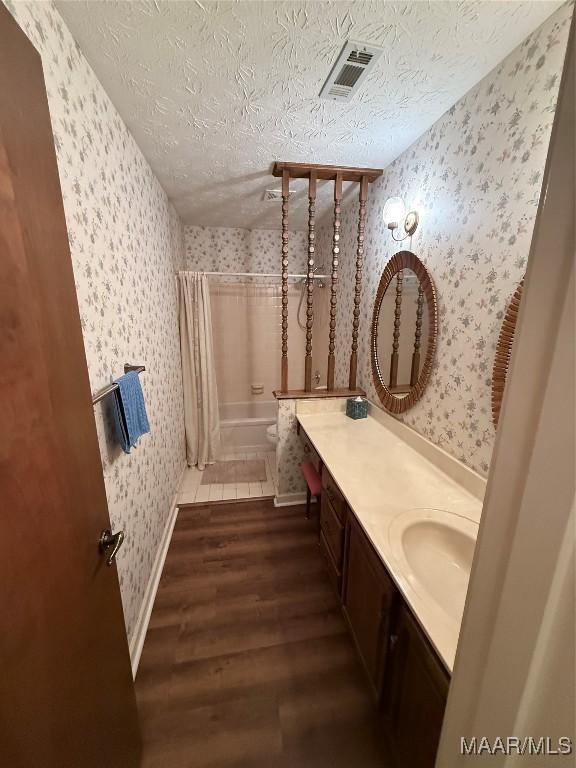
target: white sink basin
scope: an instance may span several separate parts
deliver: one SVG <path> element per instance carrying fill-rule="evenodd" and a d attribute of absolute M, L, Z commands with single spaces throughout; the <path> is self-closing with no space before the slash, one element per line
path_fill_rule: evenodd
<path fill-rule="evenodd" d="M 420 596 L 435 603 L 450 620 L 461 623 L 478 528 L 477 524 L 468 518 L 444 510 L 430 509 L 417 509 L 402 513 L 390 525 L 390 546 L 403 574 Z"/>

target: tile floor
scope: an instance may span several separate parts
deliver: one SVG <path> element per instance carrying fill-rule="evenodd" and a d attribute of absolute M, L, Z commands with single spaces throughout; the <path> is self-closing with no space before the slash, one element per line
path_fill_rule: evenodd
<path fill-rule="evenodd" d="M 276 455 L 274 451 L 261 453 L 234 453 L 222 455 L 220 460 L 243 460 L 264 459 L 266 468 L 266 480 L 262 482 L 246 483 L 214 484 L 201 485 L 203 472 L 194 467 L 185 469 L 178 496 L 178 504 L 187 504 L 234 500 L 238 499 L 270 497 L 276 495 Z"/>

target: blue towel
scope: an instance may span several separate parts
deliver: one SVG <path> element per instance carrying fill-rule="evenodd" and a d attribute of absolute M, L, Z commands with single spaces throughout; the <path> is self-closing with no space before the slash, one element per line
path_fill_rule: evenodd
<path fill-rule="evenodd" d="M 149 432 L 150 428 L 145 406 L 143 394 L 138 373 L 132 370 L 115 381 L 118 386 L 114 393 L 114 416 L 118 441 L 125 453 L 130 453 L 130 448 L 135 446 L 139 438 L 144 434 Z"/>

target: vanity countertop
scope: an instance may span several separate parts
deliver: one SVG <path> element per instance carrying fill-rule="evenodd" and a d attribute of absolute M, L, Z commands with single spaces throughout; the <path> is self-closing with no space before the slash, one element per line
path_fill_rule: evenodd
<path fill-rule="evenodd" d="M 460 628 L 460 624 L 438 609 L 438 605 L 420 591 L 394 554 L 390 539 L 390 527 L 400 514 L 416 509 L 444 509 L 479 524 L 483 502 L 399 436 L 397 427 L 390 429 L 375 417 L 353 420 L 340 411 L 318 413 L 298 413 L 297 418 L 385 565 L 449 672 L 452 671 Z M 400 429 L 409 429 L 401 424 Z"/>

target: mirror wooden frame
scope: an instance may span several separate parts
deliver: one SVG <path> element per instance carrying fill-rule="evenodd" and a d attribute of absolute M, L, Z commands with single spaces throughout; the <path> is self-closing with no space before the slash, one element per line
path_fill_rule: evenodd
<path fill-rule="evenodd" d="M 492 418 L 493 426 L 497 428 L 512 351 L 518 314 L 523 291 L 524 277 L 516 289 L 507 307 L 499 334 L 494 360 L 492 376 L 491 397 Z"/>
<path fill-rule="evenodd" d="M 371 332 L 371 360 L 373 380 L 378 395 L 382 404 L 387 411 L 394 414 L 403 413 L 413 406 L 421 397 L 430 377 L 437 344 L 438 322 L 437 300 L 435 287 L 426 268 L 417 256 L 410 251 L 399 251 L 391 257 L 385 267 L 380 280 L 375 299 Z M 428 319 L 428 329 L 425 358 L 416 383 L 405 397 L 400 398 L 394 395 L 384 382 L 379 363 L 377 351 L 379 314 L 384 296 L 394 277 L 403 269 L 410 269 L 415 273 L 421 285 L 426 302 L 426 308 Z"/>

